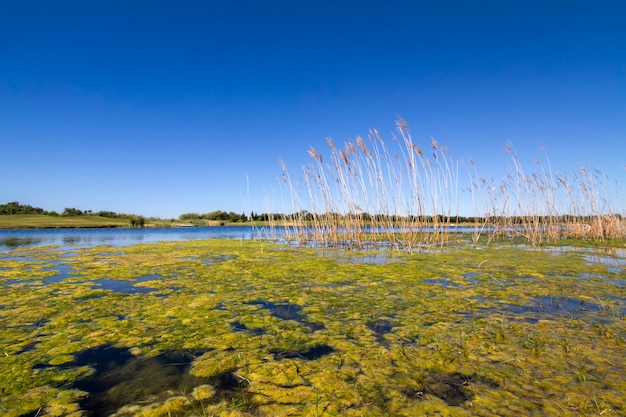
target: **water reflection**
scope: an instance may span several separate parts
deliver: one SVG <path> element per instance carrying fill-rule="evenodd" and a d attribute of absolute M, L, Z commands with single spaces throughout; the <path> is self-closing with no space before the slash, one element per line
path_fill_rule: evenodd
<path fill-rule="evenodd" d="M 0 234 L 0 248 L 5 247 L 11 249 L 15 249 L 24 246 L 34 246 L 40 244 L 42 239 L 31 237 L 7 236 L 2 237 Z"/>
<path fill-rule="evenodd" d="M 222 238 L 248 240 L 256 238 L 259 232 L 254 228 L 249 226 L 225 226 L 215 227 L 207 226 L 205 227 L 168 228 L 155 228 L 133 229 L 118 228 L 112 229 L 107 228 L 61 229 L 0 230 L 0 251 L 9 251 L 21 247 L 28 247 L 54 245 L 92 247 L 103 244 L 114 246 L 124 246 L 142 243 L 149 243 L 165 241 L 179 241 L 200 240 Z"/>
<path fill-rule="evenodd" d="M 74 387 L 89 394 L 80 401 L 81 408 L 93 417 L 109 416 L 123 406 L 168 398 L 172 392 L 191 392 L 195 387 L 213 382 L 210 378 L 195 377 L 189 373 L 192 361 L 206 351 L 185 350 L 166 352 L 158 356 L 146 358 L 132 355 L 128 350 L 107 345 L 85 350 L 77 354 L 73 362 L 60 366 L 68 369 L 85 366 L 92 367 L 95 371 L 92 375 L 76 381 Z M 37 368 L 45 369 L 44 365 Z"/>

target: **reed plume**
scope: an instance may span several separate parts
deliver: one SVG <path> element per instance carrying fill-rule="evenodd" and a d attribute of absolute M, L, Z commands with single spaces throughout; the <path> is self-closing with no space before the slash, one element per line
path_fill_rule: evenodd
<path fill-rule="evenodd" d="M 396 120 L 397 135 L 392 135 L 390 145 L 384 141 L 378 131 L 372 129 L 365 140 L 361 137 L 346 142 L 341 149 L 328 137 L 329 156 L 325 159 L 313 146 L 307 151 L 313 162 L 303 167 L 301 181 L 294 184 L 284 161 L 280 160 L 282 171 L 279 178 L 290 199 L 291 213 L 281 220 L 290 226 L 285 238 L 305 244 L 352 247 L 388 246 L 409 252 L 444 245 L 459 238 L 455 220 L 460 218 L 459 162 L 452 159 L 449 150 L 434 138 L 430 138 L 430 154 L 425 153 L 413 140 L 409 126 L 402 118 Z M 465 220 L 472 223 L 471 241 L 477 242 L 484 237 L 489 242 L 498 237 L 523 238 L 536 246 L 548 241 L 569 237 L 599 239 L 622 237 L 626 234 L 621 214 L 613 207 L 608 179 L 599 171 L 583 167 L 573 176 L 553 172 L 545 147 L 540 143 L 546 162 L 545 166 L 540 159 L 535 160 L 536 171 L 527 174 L 511 143 L 506 143 L 505 148 L 513 168 L 499 178 L 480 175 L 476 163 L 471 159 L 467 168 L 467 187 L 463 191 L 469 193 L 475 216 Z"/>

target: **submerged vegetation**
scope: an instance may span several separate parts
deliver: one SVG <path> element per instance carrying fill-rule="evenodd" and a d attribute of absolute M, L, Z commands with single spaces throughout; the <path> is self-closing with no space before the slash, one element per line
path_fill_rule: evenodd
<path fill-rule="evenodd" d="M 213 240 L 147 244 L 123 247 L 22 247 L 0 254 L 0 406 L 5 416 L 328 416 L 449 415 L 453 416 L 584 415 L 624 415 L 626 411 L 626 272 L 624 241 L 589 248 L 578 241 L 564 241 L 557 246 L 534 247 L 516 243 L 486 245 L 486 241 L 424 252 L 360 251 L 278 245 L 263 241 Z"/>

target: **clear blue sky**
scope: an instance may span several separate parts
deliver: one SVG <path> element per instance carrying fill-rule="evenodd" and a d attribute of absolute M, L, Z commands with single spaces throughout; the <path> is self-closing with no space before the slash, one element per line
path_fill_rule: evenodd
<path fill-rule="evenodd" d="M 398 114 L 410 124 L 416 144 L 428 148 L 431 136 L 450 148 L 454 159 L 474 159 L 483 174 L 503 175 L 509 163 L 503 146 L 510 141 L 530 169 L 543 140 L 555 171 L 574 172 L 583 164 L 600 169 L 616 181 L 625 178 L 626 149 L 626 2 L 622 1 L 269 1 L 83 1 L 0 1 L 0 203 L 15 201 L 61 212 L 66 207 L 172 217 L 187 212 L 231 211 L 238 212 L 280 210 L 281 203 L 267 203 L 278 192 L 281 157 L 296 178 L 302 165 L 310 164 L 309 145 L 325 153 L 327 136 L 340 144 L 375 127 L 389 140 Z"/>

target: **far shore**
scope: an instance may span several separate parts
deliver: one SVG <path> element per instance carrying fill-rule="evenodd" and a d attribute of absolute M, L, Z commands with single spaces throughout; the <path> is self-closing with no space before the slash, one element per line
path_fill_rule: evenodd
<path fill-rule="evenodd" d="M 61 216 L 39 215 L 32 214 L 24 215 L 19 214 L 17 215 L 0 215 L 0 230 L 29 229 L 59 229 L 108 228 L 132 228 L 130 220 L 126 218 L 112 218 L 97 216 Z M 264 226 L 268 222 L 234 222 L 212 221 L 203 221 L 202 224 L 196 222 L 176 220 L 163 220 L 145 219 L 144 228 L 173 228 L 207 226 L 211 227 L 232 226 Z"/>

